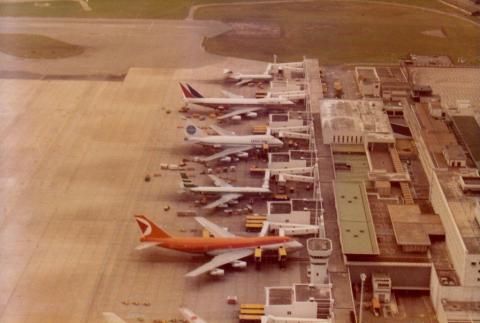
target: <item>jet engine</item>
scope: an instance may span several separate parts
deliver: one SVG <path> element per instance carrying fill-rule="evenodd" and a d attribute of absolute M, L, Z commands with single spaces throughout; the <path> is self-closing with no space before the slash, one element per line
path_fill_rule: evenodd
<path fill-rule="evenodd" d="M 254 112 L 250 112 L 246 114 L 247 117 L 252 118 L 256 118 L 258 115 L 258 113 Z"/>
<path fill-rule="evenodd" d="M 228 163 L 231 162 L 232 158 L 228 156 L 224 157 L 219 160 L 222 162 Z"/>
<path fill-rule="evenodd" d="M 248 158 L 249 155 L 248 152 L 240 152 L 242 153 L 238 153 L 237 156 L 237 157 L 242 158 Z"/>
<path fill-rule="evenodd" d="M 223 269 L 217 268 L 212 270 L 211 270 L 209 274 L 212 276 L 224 276 L 225 271 Z"/>
<path fill-rule="evenodd" d="M 247 263 L 245 261 L 237 260 L 235 262 L 234 260 L 231 264 L 232 267 L 238 269 L 242 269 L 247 267 Z"/>

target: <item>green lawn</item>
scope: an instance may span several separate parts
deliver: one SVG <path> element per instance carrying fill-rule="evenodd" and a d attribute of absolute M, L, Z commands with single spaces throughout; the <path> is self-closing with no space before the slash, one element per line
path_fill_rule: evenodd
<path fill-rule="evenodd" d="M 42 35 L 24 34 L 0 33 L 0 51 L 5 53 L 11 55 L 23 58 L 36 58 L 49 59 L 62 58 L 74 56 L 81 54 L 85 50 L 80 46 L 74 45 L 50 38 Z"/>
<path fill-rule="evenodd" d="M 273 7 L 265 5 L 221 6 L 200 9 L 196 14 L 195 19 L 215 19 L 227 22 L 238 22 L 259 23 L 279 27 L 281 31 L 280 35 L 243 35 L 233 32 L 228 32 L 205 40 L 204 45 L 207 51 L 222 55 L 270 61 L 273 54 L 277 54 L 283 60 L 299 59 L 303 55 L 318 58 L 322 64 L 332 64 L 358 62 L 396 63 L 401 58 L 410 53 L 433 55 L 449 55 L 455 62 L 459 56 L 478 65 L 480 57 L 480 28 L 459 19 L 429 12 L 381 4 L 323 0 L 313 3 L 278 4 Z M 425 35 L 422 31 L 443 30 L 444 38 Z"/>
<path fill-rule="evenodd" d="M 214 3 L 221 3 L 254 1 L 256 0 L 89 0 L 88 4 L 92 9 L 92 11 L 84 11 L 78 3 L 71 1 L 55 1 L 47 2 L 47 6 L 43 3 L 34 1 L 22 3 L 6 3 L 0 4 L 0 16 L 24 16 L 47 17 L 75 17 L 106 18 L 145 18 L 168 19 L 183 19 L 187 16 L 189 9 L 192 5 Z M 436 0 L 384 0 L 382 1 L 395 2 L 451 11 L 452 9 L 443 5 Z"/>
<path fill-rule="evenodd" d="M 92 18 L 119 18 L 170 19 L 184 19 L 187 15 L 191 5 L 220 2 L 224 3 L 236 1 L 234 0 L 89 0 L 87 4 L 91 7 L 92 11 L 84 11 L 78 3 L 71 1 L 55 1 L 49 2 L 49 6 L 42 6 L 36 5 L 34 1 L 23 3 L 8 3 L 0 4 L 0 16 L 23 16 L 46 17 L 69 17 Z M 250 2 L 255 0 L 246 0 Z"/>

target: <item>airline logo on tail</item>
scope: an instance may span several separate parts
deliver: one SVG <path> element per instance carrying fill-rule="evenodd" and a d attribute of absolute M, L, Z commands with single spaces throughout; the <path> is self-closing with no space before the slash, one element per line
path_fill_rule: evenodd
<path fill-rule="evenodd" d="M 185 98 L 205 98 L 200 93 L 191 86 L 188 84 L 185 85 L 181 83 L 179 83 L 182 91 Z"/>
<path fill-rule="evenodd" d="M 186 123 L 184 129 L 185 134 L 188 139 L 191 139 L 191 137 L 203 137 L 207 136 L 207 134 L 195 124 L 189 121 L 189 122 Z"/>
<path fill-rule="evenodd" d="M 193 125 L 187 125 L 186 130 L 187 134 L 192 135 L 193 135 L 197 132 L 197 128 Z"/>
<path fill-rule="evenodd" d="M 142 233 L 143 238 L 153 237 L 154 238 L 169 238 L 172 236 L 165 231 L 157 226 L 143 215 L 136 215 L 135 218 L 140 229 Z"/>
<path fill-rule="evenodd" d="M 141 231 L 144 236 L 149 236 L 152 232 L 152 228 L 150 224 L 147 220 L 147 219 L 140 216 L 135 216 L 137 223 L 139 226 Z"/>

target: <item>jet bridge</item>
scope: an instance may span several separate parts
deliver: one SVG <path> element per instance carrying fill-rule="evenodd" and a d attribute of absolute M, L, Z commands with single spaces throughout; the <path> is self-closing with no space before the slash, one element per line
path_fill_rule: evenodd
<path fill-rule="evenodd" d="M 301 168 L 308 167 L 313 165 L 315 160 L 315 152 L 308 150 L 290 150 L 287 152 L 277 152 L 268 154 L 268 167 L 272 172 L 274 169 L 291 168 Z"/>
<path fill-rule="evenodd" d="M 290 223 L 276 222 L 271 222 L 265 221 L 263 224 L 262 231 L 270 232 L 274 232 L 281 236 L 290 236 L 311 235 L 315 235 L 319 234 L 319 225 L 310 225 Z"/>

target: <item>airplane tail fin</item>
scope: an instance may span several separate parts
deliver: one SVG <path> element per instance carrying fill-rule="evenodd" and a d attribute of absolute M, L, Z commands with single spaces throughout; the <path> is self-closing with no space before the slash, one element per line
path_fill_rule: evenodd
<path fill-rule="evenodd" d="M 186 173 L 182 172 L 183 173 L 180 173 L 182 180 L 181 185 L 183 189 L 187 189 L 195 187 L 197 187 L 197 185 L 193 184 L 191 180 Z"/>
<path fill-rule="evenodd" d="M 188 84 L 186 84 L 190 93 L 194 96 L 192 97 L 199 98 L 204 98 L 204 96 L 203 96 L 191 86 Z"/>
<path fill-rule="evenodd" d="M 196 125 L 192 122 L 186 122 L 184 130 L 185 130 L 185 134 L 187 138 L 198 137 L 205 137 L 206 135 L 206 133 Z"/>
<path fill-rule="evenodd" d="M 224 69 L 223 72 L 225 76 L 229 76 L 233 74 L 233 71 L 229 69 Z"/>
<path fill-rule="evenodd" d="M 135 218 L 140 229 L 142 233 L 143 237 L 165 238 L 169 238 L 172 236 L 166 232 L 166 231 L 159 227 L 143 215 L 135 215 Z"/>
<path fill-rule="evenodd" d="M 187 87 L 181 83 L 178 84 L 180 85 L 183 95 L 184 98 L 192 98 L 194 97 L 191 92 L 187 89 Z"/>

